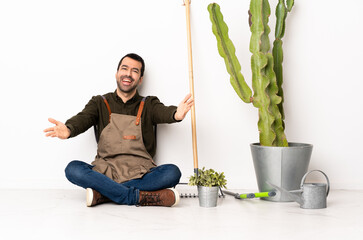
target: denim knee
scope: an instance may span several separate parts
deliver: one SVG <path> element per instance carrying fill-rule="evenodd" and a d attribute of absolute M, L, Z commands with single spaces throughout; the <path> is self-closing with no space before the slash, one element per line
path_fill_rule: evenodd
<path fill-rule="evenodd" d="M 66 166 L 65 171 L 66 178 L 71 182 L 73 183 L 77 183 L 79 179 L 81 179 L 83 174 L 82 173 L 82 168 L 85 164 L 84 162 L 76 160 L 72 161 Z"/>
<path fill-rule="evenodd" d="M 170 182 L 172 186 L 174 186 L 178 184 L 180 180 L 182 174 L 180 170 L 176 165 L 172 164 L 168 164 L 164 167 L 167 167 L 167 171 L 169 179 Z"/>

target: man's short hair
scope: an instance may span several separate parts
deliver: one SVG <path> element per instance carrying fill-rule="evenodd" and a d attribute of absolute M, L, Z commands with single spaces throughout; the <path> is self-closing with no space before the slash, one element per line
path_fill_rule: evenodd
<path fill-rule="evenodd" d="M 118 65 L 117 70 L 118 71 L 122 62 L 124 58 L 128 57 L 137 61 L 141 63 L 142 65 L 140 71 L 140 77 L 143 77 L 145 68 L 145 64 L 143 59 L 138 55 L 134 53 L 130 53 L 128 54 L 121 58 L 121 59 Z"/>

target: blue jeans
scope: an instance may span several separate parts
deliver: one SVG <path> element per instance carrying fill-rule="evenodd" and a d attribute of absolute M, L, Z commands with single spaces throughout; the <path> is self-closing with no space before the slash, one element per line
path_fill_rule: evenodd
<path fill-rule="evenodd" d="M 139 191 L 153 191 L 173 187 L 178 184 L 181 176 L 181 173 L 178 167 L 172 164 L 164 164 L 151 169 L 149 173 L 145 174 L 141 179 L 135 179 L 122 183 L 118 183 L 98 172 L 92 170 L 93 166 L 87 163 L 76 160 L 69 163 L 66 168 L 65 171 L 66 176 L 69 181 L 74 184 L 84 188 L 91 188 L 97 191 L 114 202 L 119 204 L 132 205 L 137 205 L 139 202 Z"/>

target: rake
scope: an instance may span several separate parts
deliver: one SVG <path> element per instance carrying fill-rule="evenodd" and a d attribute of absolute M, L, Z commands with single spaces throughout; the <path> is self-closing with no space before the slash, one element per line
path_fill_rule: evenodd
<path fill-rule="evenodd" d="M 189 84 L 190 92 L 192 96 L 193 99 L 195 99 L 194 88 L 193 69 L 192 48 L 191 36 L 190 19 L 190 0 L 184 0 L 184 4 L 186 8 L 186 18 L 187 34 L 188 54 L 188 58 L 189 80 Z M 198 163 L 197 146 L 196 125 L 195 108 L 195 104 L 194 104 L 191 109 L 191 116 L 192 134 L 193 156 L 194 169 L 194 173 L 198 174 Z"/>
<path fill-rule="evenodd" d="M 189 0 L 184 0 L 184 4 L 182 5 L 186 7 L 186 17 L 187 35 L 188 57 L 189 82 L 190 93 L 191 93 L 193 99 L 195 99 L 194 88 L 193 69 L 192 46 L 191 36 L 190 13 L 190 5 L 191 1 Z M 192 136 L 193 155 L 194 173 L 198 175 L 198 161 L 197 146 L 196 125 L 195 108 L 195 104 L 194 104 L 191 109 L 191 114 Z M 180 196 L 182 198 L 197 198 L 198 196 L 197 194 L 193 193 L 181 193 Z M 224 197 L 224 195 L 221 189 L 222 188 L 219 188 L 220 192 L 219 197 Z M 178 183 L 181 185 L 187 185 L 187 183 Z"/>
<path fill-rule="evenodd" d="M 197 198 L 199 197 L 197 193 L 193 192 L 194 193 L 188 192 L 190 193 L 180 193 L 180 195 L 178 195 L 182 198 Z M 221 198 L 225 198 L 225 194 L 224 193 L 226 192 L 222 191 L 221 187 L 219 187 L 219 192 L 218 197 Z M 179 185 L 188 185 L 188 183 L 179 183 Z"/>

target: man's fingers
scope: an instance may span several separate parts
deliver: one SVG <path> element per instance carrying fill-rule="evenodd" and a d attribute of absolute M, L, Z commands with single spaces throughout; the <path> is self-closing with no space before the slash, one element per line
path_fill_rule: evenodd
<path fill-rule="evenodd" d="M 188 103 L 189 106 L 192 106 L 194 103 L 194 99 L 190 99 L 190 101 Z"/>
<path fill-rule="evenodd" d="M 45 129 L 45 130 L 42 131 L 48 134 L 44 135 L 47 137 L 56 137 L 56 135 L 57 135 L 55 131 L 56 131 L 56 126 L 52 127 L 50 127 Z M 54 124 L 56 125 L 60 124 L 58 123 L 60 122 L 52 118 L 48 118 L 48 120 L 49 122 Z"/>
<path fill-rule="evenodd" d="M 55 133 L 54 132 L 50 132 L 45 135 L 47 137 L 54 137 L 55 135 Z"/>
<path fill-rule="evenodd" d="M 190 99 L 187 103 L 186 102 L 188 110 L 190 110 L 190 107 L 191 109 L 194 104 L 194 99 Z"/>
<path fill-rule="evenodd" d="M 45 129 L 44 132 L 49 132 L 54 131 L 54 127 L 52 127 Z"/>
<path fill-rule="evenodd" d="M 48 118 L 48 121 L 52 123 L 57 125 L 57 124 L 60 122 L 52 118 Z"/>
<path fill-rule="evenodd" d="M 190 99 L 191 95 L 190 93 L 188 94 L 187 94 L 185 98 L 183 100 L 184 104 L 185 103 Z"/>

